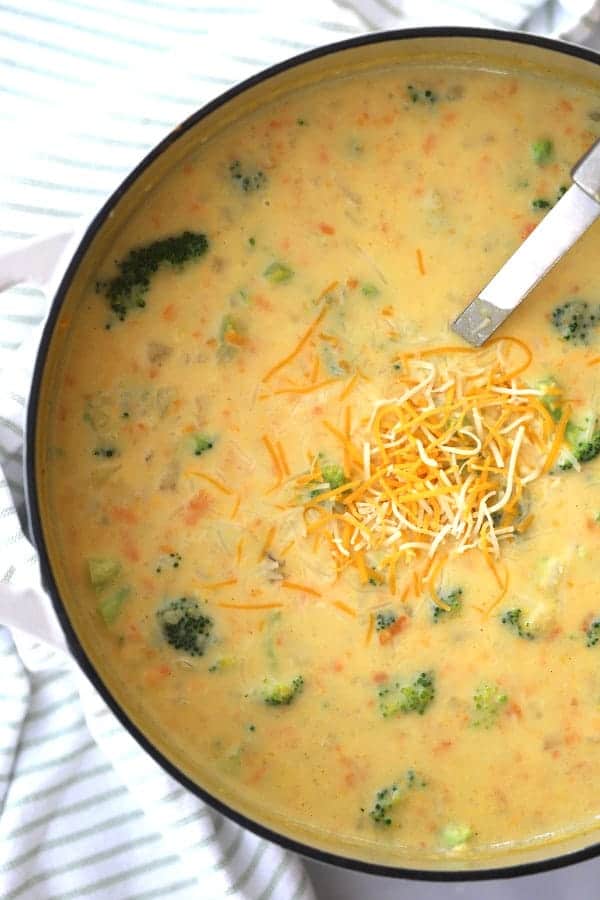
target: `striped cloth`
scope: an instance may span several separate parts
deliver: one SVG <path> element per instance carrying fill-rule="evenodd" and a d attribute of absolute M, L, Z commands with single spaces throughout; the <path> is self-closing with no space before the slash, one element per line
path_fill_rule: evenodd
<path fill-rule="evenodd" d="M 89 218 L 142 155 L 184 117 L 231 84 L 280 59 L 310 47 L 375 28 L 422 23 L 527 25 L 549 31 L 578 21 L 577 39 L 592 42 L 598 33 L 599 5 L 571 0 L 538 4 L 536 0 L 511 0 L 492 6 L 480 0 L 440 3 L 436 0 L 403 0 L 401 20 L 397 0 L 309 0 L 293 6 L 274 0 L 202 3 L 190 0 L 14 0 L 0 4 L 0 169 L 3 177 L 0 208 L 0 249 L 26 242 L 33 235 L 68 229 Z M 310 900 L 315 896 L 305 866 L 295 857 L 247 832 L 212 811 L 161 771 L 135 744 L 64 653 L 15 629 L 0 631 L 0 897 L 30 900 L 192 898 L 207 900 Z M 0 619 L 60 645 L 61 638 L 39 584 L 36 555 L 22 533 L 22 454 L 24 410 L 40 323 L 48 306 L 43 291 L 20 285 L 0 295 Z M 328 875 L 321 897 L 330 900 L 333 889 Z M 335 895 L 348 898 L 350 887 Z"/>

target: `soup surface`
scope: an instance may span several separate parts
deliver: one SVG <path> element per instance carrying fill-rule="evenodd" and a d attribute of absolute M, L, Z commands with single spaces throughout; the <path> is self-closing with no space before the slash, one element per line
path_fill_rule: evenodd
<path fill-rule="evenodd" d="M 599 225 L 590 231 L 483 352 L 468 352 L 447 326 L 569 186 L 569 168 L 600 132 L 600 104 L 592 94 L 526 75 L 461 68 L 387 68 L 297 92 L 219 133 L 155 188 L 123 229 L 73 316 L 51 413 L 51 445 L 43 469 L 50 499 L 48 513 L 77 608 L 123 695 L 177 747 L 188 771 L 230 803 L 289 832 L 393 862 L 405 857 L 471 859 L 593 828 L 600 812 L 600 603 L 597 574 L 600 522 L 599 341 L 600 306 Z"/>

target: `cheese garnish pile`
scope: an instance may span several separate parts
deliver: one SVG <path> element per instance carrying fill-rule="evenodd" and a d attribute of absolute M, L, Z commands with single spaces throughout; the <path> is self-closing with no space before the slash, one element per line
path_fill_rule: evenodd
<path fill-rule="evenodd" d="M 353 433 L 344 436 L 346 482 L 333 488 L 323 481 L 320 461 L 315 458 L 309 480 L 318 487 L 304 505 L 308 533 L 328 540 L 338 571 L 354 565 L 362 583 L 387 581 L 392 592 L 396 594 L 396 574 L 399 564 L 411 563 L 413 590 L 432 585 L 447 557 L 473 550 L 482 551 L 500 586 L 507 587 L 494 562 L 500 559 L 502 542 L 527 529 L 534 516 L 523 514 L 523 497 L 526 487 L 551 468 L 560 447 L 569 412 L 567 403 L 557 423 L 544 404 L 549 390 L 529 387 L 519 377 L 532 359 L 528 347 L 516 338 L 500 338 L 479 351 L 444 346 L 398 357 L 397 396 L 375 402 L 370 416 Z M 510 363 L 516 352 L 527 355 L 518 365 Z"/>

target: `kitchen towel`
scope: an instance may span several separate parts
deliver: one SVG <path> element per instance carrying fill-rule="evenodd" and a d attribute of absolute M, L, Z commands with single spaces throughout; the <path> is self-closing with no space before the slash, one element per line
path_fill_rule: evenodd
<path fill-rule="evenodd" d="M 301 5 L 263 0 L 212 4 L 177 0 L 18 0 L 0 6 L 0 167 L 3 177 L 0 208 L 0 242 L 18 244 L 36 233 L 64 229 L 91 215 L 144 153 L 185 116 L 226 87 L 265 66 L 309 47 L 357 34 L 366 29 L 419 24 L 481 24 L 534 27 L 548 31 L 576 24 L 578 40 L 594 41 L 598 32 L 598 5 L 567 0 L 561 4 L 511 0 L 490 14 L 491 4 L 364 0 L 304 0 Z M 250 834 L 214 812 L 162 772 L 132 740 L 65 654 L 14 629 L 0 629 L 0 897 L 39 900 L 88 897 L 121 900 L 140 898 L 308 900 L 314 896 L 306 866 L 298 858 Z M 18 286 L 0 297 L 0 599 L 20 612 L 22 623 L 51 636 L 51 625 L 43 622 L 44 603 L 35 553 L 23 534 L 22 452 L 24 410 L 39 327 L 47 306 L 45 295 L 33 286 Z"/>

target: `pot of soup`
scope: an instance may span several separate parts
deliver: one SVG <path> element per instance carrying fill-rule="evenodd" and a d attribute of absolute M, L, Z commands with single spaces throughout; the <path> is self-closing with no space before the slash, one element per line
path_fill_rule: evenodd
<path fill-rule="evenodd" d="M 115 713 L 148 752 L 186 787 L 248 828 L 303 854 L 372 873 L 430 879 L 468 879 L 529 873 L 597 854 L 600 774 L 600 605 L 596 564 L 600 538 L 600 231 L 594 226 L 487 346 L 473 351 L 448 326 L 569 186 L 569 169 L 600 133 L 599 56 L 584 49 L 516 34 L 459 29 L 426 29 L 362 37 L 304 54 L 233 89 L 186 121 L 145 159 L 104 206 L 85 234 L 60 285 L 41 341 L 28 415 L 28 510 L 46 584 L 74 656 Z"/>

